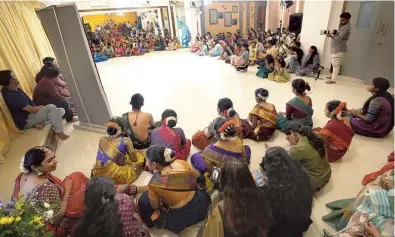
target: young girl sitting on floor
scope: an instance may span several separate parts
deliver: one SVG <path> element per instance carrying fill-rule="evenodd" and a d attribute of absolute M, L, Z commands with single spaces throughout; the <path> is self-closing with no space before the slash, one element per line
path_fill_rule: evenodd
<path fill-rule="evenodd" d="M 287 82 L 290 80 L 290 76 L 287 71 L 285 67 L 285 62 L 283 59 L 280 59 L 276 60 L 276 63 L 274 71 L 268 75 L 268 79 L 277 82 Z"/>
<path fill-rule="evenodd" d="M 238 66 L 235 67 L 237 71 L 241 71 L 246 72 L 248 68 L 249 64 L 249 47 L 248 43 L 244 42 L 243 45 L 243 47 L 241 55 L 242 61 L 242 65 Z"/>

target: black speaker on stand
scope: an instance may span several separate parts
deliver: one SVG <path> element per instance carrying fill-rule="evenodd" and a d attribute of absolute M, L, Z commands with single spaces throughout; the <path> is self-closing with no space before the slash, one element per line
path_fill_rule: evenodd
<path fill-rule="evenodd" d="M 300 34 L 302 26 L 303 14 L 304 13 L 295 13 L 291 15 L 290 14 L 289 23 L 289 31 L 293 33 Z"/>

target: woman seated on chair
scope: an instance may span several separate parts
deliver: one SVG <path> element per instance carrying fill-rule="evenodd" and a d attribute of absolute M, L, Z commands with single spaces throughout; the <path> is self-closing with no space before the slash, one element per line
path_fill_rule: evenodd
<path fill-rule="evenodd" d="M 228 98 L 223 98 L 218 101 L 217 111 L 220 116 L 213 120 L 203 131 L 199 131 L 193 135 L 192 140 L 192 144 L 196 147 L 201 150 L 205 149 L 208 145 L 216 142 L 219 138 L 215 136 L 216 133 L 214 127 L 215 123 L 222 118 L 225 118 L 233 121 L 236 131 L 236 136 L 242 139 L 242 126 L 240 118 L 238 114 L 233 107 L 233 102 Z"/>
<path fill-rule="evenodd" d="M 239 71 L 246 72 L 248 68 L 249 64 L 249 47 L 248 43 L 243 43 L 242 47 L 243 47 L 241 54 L 241 57 L 242 61 L 240 66 L 235 66 L 236 70 Z"/>
<path fill-rule="evenodd" d="M 127 134 L 133 143 L 134 148 L 139 150 L 142 149 L 146 149 L 150 146 L 151 140 L 150 135 L 149 128 L 155 128 L 155 124 L 152 116 L 150 113 L 142 112 L 141 109 L 144 104 L 144 98 L 141 94 L 137 93 L 132 96 L 130 104 L 132 105 L 132 112 L 125 113 L 122 118 L 125 130 Z"/>
<path fill-rule="evenodd" d="M 133 148 L 132 141 L 127 137 L 123 137 L 124 133 L 122 118 L 116 117 L 106 124 L 106 128 L 107 136 L 101 138 L 99 144 L 99 148 L 97 153 L 96 162 L 92 171 L 92 176 L 107 176 L 114 180 L 116 184 L 126 184 L 134 182 L 143 170 L 144 166 L 144 156 Z"/>
<path fill-rule="evenodd" d="M 262 141 L 269 140 L 273 135 L 277 128 L 276 119 L 276 109 L 274 105 L 265 101 L 269 98 L 269 93 L 265 88 L 260 88 L 255 91 L 255 99 L 257 103 L 253 109 L 249 114 L 248 119 L 242 120 L 242 124 L 243 138 L 251 139 L 257 141 Z"/>
<path fill-rule="evenodd" d="M 160 145 L 153 145 L 147 151 L 147 160 L 146 165 L 148 169 L 155 173 L 148 186 L 148 191 L 143 193 L 141 197 L 138 201 L 139 211 L 144 223 L 150 228 L 154 227 L 163 228 L 178 234 L 184 229 L 205 219 L 207 215 L 207 209 L 211 202 L 211 198 L 205 190 L 199 189 L 198 190 L 196 180 L 201 174 L 189 165 L 186 161 L 180 160 L 174 160 L 174 152 L 170 149 Z"/>
<path fill-rule="evenodd" d="M 327 103 L 325 111 L 326 116 L 330 118 L 327 124 L 322 128 L 317 128 L 313 131 L 317 133 L 324 139 L 326 145 L 328 158 L 329 162 L 333 162 L 343 157 L 351 144 L 352 139 L 354 135 L 354 131 L 352 130 L 351 125 L 349 119 L 343 117 L 347 112 L 346 103 L 334 100 Z"/>
<path fill-rule="evenodd" d="M 162 114 L 162 126 L 152 131 L 151 136 L 151 144 L 156 145 L 162 145 L 175 151 L 175 159 L 187 160 L 190 152 L 191 144 L 191 140 L 186 139 L 184 132 L 181 128 L 176 127 L 178 119 L 175 110 L 166 109 Z"/>
<path fill-rule="evenodd" d="M 271 209 L 267 197 L 256 185 L 247 165 L 243 162 L 236 160 L 230 160 L 226 162 L 221 170 L 221 174 L 219 178 L 220 193 L 213 202 L 209 210 L 208 219 L 203 230 L 202 237 L 220 237 L 237 236 L 260 237 L 268 234 L 272 221 Z"/>
<path fill-rule="evenodd" d="M 267 150 L 265 156 L 262 160 L 259 171 L 262 175 L 264 172 L 268 181 L 264 184 L 262 189 L 269 200 L 269 203 L 272 209 L 274 225 L 270 229 L 268 236 L 272 237 L 303 236 L 303 232 L 307 231 L 312 222 L 310 217 L 312 212 L 313 204 L 313 189 L 311 188 L 310 179 L 300 162 L 292 159 L 282 147 L 272 147 Z"/>
<path fill-rule="evenodd" d="M 369 137 L 380 138 L 387 136 L 392 130 L 394 126 L 394 99 L 392 95 L 386 91 L 390 88 L 390 84 L 388 80 L 384 78 L 375 78 L 372 82 L 367 88 L 367 89 L 372 95 L 365 103 L 361 110 L 349 110 L 348 114 L 352 116 L 351 119 L 351 126 L 355 133 L 365 136 Z"/>
<path fill-rule="evenodd" d="M 311 127 L 302 125 L 301 123 L 295 121 L 288 124 L 285 134 L 287 135 L 286 139 L 288 140 L 292 147 L 289 153 L 290 157 L 295 160 L 299 161 L 305 169 L 307 173 L 310 177 L 311 185 L 314 190 L 318 191 L 324 186 L 328 183 L 331 176 L 331 167 L 327 158 L 325 144 L 323 139 L 312 131 Z"/>
<path fill-rule="evenodd" d="M 13 202 L 23 198 L 27 202 L 36 202 L 42 210 L 46 202 L 54 209 L 54 214 L 47 224 L 47 230 L 54 233 L 54 237 L 67 237 L 71 232 L 83 213 L 85 208 L 84 200 L 85 198 L 85 188 L 89 181 L 87 177 L 80 172 L 75 172 L 67 176 L 63 182 L 59 179 L 51 174 L 57 167 L 57 162 L 55 154 L 50 148 L 42 146 L 38 146 L 28 150 L 22 159 L 20 164 L 21 174 L 16 177 L 14 191 L 12 196 Z"/>
<path fill-rule="evenodd" d="M 308 83 L 307 83 L 302 79 L 296 79 L 292 81 L 292 90 L 295 95 L 295 97 L 289 101 L 286 105 L 286 112 L 281 114 L 281 112 L 277 114 L 277 122 L 278 128 L 283 132 L 291 121 L 298 121 L 304 125 L 312 127 L 313 125 L 312 117 L 313 113 L 312 105 L 312 101 L 310 97 L 306 95 L 305 91 L 307 90 L 310 91 L 310 87 Z"/>
<path fill-rule="evenodd" d="M 130 236 L 137 237 L 150 237 L 149 231 L 144 228 L 138 215 L 138 211 L 133 196 L 128 196 L 137 194 L 137 188 L 134 189 L 136 193 L 117 193 L 118 189 L 113 180 L 107 177 L 94 177 L 87 186 L 85 194 L 85 202 L 86 208 L 83 216 L 74 229 L 70 237 L 90 237 L 97 236 L 126 237 Z"/>
<path fill-rule="evenodd" d="M 202 152 L 195 153 L 191 158 L 191 162 L 193 166 L 205 176 L 206 180 L 209 180 L 214 168 L 216 167 L 221 168 L 223 167 L 225 161 L 233 159 L 238 159 L 243 161 L 249 164 L 250 161 L 251 151 L 250 147 L 246 145 L 243 145 L 243 141 L 240 138 L 236 137 L 236 130 L 233 121 L 222 118 L 219 118 L 214 125 L 216 136 L 218 140 L 215 144 L 211 144 L 206 147 Z M 211 191 L 213 187 L 207 187 L 208 190 Z"/>
<path fill-rule="evenodd" d="M 316 46 L 311 46 L 308 50 L 308 54 L 306 58 L 305 62 L 300 69 L 295 72 L 297 76 L 306 76 L 313 77 L 315 73 L 317 73 L 320 67 L 320 60 Z"/>

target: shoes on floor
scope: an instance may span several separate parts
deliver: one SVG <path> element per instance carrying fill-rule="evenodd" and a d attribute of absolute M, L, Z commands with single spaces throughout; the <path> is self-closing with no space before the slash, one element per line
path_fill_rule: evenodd
<path fill-rule="evenodd" d="M 327 81 L 326 84 L 336 84 L 336 82 L 329 80 L 331 81 Z"/>

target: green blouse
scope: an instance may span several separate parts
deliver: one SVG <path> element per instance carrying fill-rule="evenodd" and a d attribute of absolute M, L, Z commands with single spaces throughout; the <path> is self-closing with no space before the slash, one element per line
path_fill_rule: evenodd
<path fill-rule="evenodd" d="M 289 151 L 289 155 L 295 160 L 299 161 L 302 165 L 310 177 L 312 187 L 317 189 L 323 187 L 327 183 L 328 183 L 331 176 L 331 168 L 327 156 L 321 158 L 318 152 L 310 143 L 307 137 L 302 137 L 297 144 L 293 146 L 291 150 Z"/>

